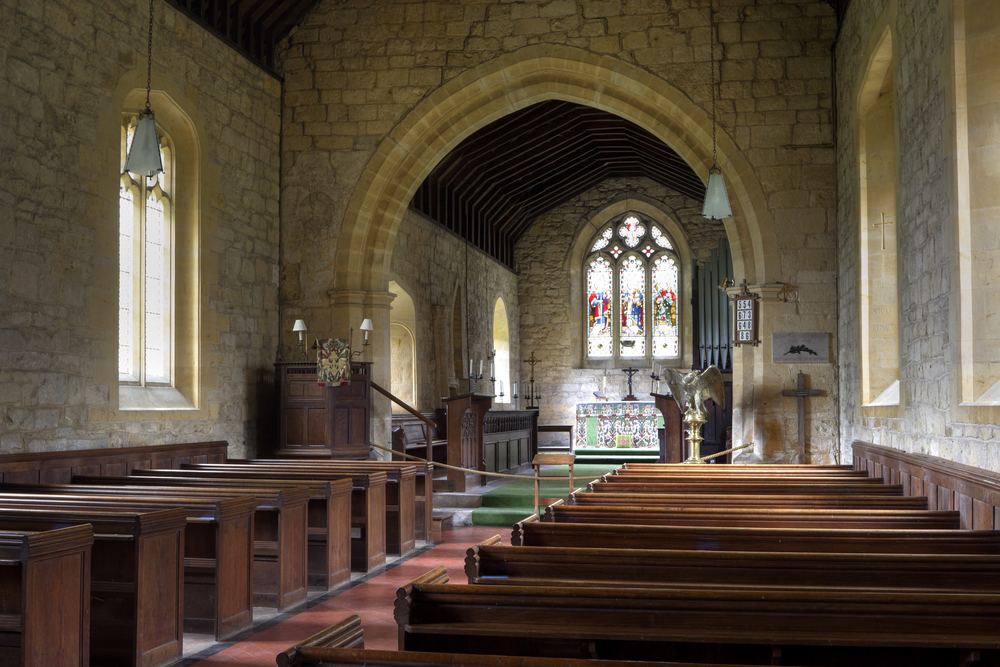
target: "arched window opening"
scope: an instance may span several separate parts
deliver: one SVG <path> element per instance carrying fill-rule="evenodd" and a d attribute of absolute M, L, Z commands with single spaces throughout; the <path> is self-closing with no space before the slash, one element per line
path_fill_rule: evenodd
<path fill-rule="evenodd" d="M 887 30 L 875 50 L 861 92 L 858 121 L 860 194 L 861 300 L 862 393 L 864 404 L 874 407 L 898 406 L 900 401 L 899 374 L 899 302 L 897 276 L 896 158 L 897 154 L 891 32 Z"/>
<path fill-rule="evenodd" d="M 509 325 L 505 305 L 502 298 L 498 298 L 495 304 L 493 320 L 493 343 L 495 355 L 494 360 L 494 375 L 496 382 L 493 389 L 496 396 L 495 401 L 499 403 L 510 403 L 511 386 L 510 379 L 510 358 Z M 500 397 L 501 389 L 504 395 Z"/>
<path fill-rule="evenodd" d="M 632 212 L 601 230 L 594 240 L 584 264 L 584 276 L 586 295 L 587 357 L 594 360 L 615 359 L 650 363 L 654 359 L 673 359 L 680 356 L 678 325 L 679 317 L 679 262 L 670 239 L 656 223 L 641 218 Z"/>
<path fill-rule="evenodd" d="M 390 392 L 412 407 L 418 408 L 416 353 L 416 316 L 413 298 L 395 281 L 389 281 L 389 292 L 396 295 L 392 302 L 390 314 Z M 402 413 L 407 411 L 392 401 L 391 408 L 393 412 Z"/>
<path fill-rule="evenodd" d="M 159 127 L 160 148 L 164 171 L 152 177 L 147 178 L 130 174 L 124 167 L 138 118 L 130 114 L 123 118 L 121 134 L 121 150 L 119 216 L 119 352 L 118 370 L 120 383 L 142 386 L 171 386 L 173 378 L 173 329 L 172 322 L 174 285 L 173 276 L 173 220 L 171 198 L 173 163 L 170 137 Z"/>

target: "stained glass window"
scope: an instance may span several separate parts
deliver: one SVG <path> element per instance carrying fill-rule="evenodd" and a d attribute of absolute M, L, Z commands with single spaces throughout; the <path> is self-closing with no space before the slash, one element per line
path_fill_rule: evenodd
<path fill-rule="evenodd" d="M 609 243 L 613 235 L 613 229 L 608 227 L 594 245 L 591 250 L 593 252 L 598 251 L 606 247 Z"/>
<path fill-rule="evenodd" d="M 678 277 L 677 265 L 672 257 L 660 256 L 653 263 L 652 272 L 653 316 L 653 356 L 657 358 L 676 357 L 678 353 L 677 303 Z"/>
<path fill-rule="evenodd" d="M 588 356 L 596 358 L 611 357 L 613 352 L 613 329 L 611 316 L 612 310 L 612 270 L 610 262 L 603 257 L 599 257 L 589 264 L 587 272 L 588 326 Z"/>
<path fill-rule="evenodd" d="M 628 247 L 633 248 L 637 246 L 642 238 L 645 234 L 646 230 L 637 217 L 633 216 L 629 216 L 624 221 L 622 225 L 618 228 L 618 233 Z"/>
<path fill-rule="evenodd" d="M 675 358 L 680 355 L 679 334 L 679 268 L 673 251 L 672 243 L 660 227 L 632 213 L 602 229 L 593 244 L 585 265 L 588 333 L 587 356 L 592 359 L 654 359 Z"/>
<path fill-rule="evenodd" d="M 661 248 L 672 249 L 672 246 L 668 238 L 663 234 L 659 228 L 653 226 L 651 229 L 651 235 L 654 242 Z"/>
<path fill-rule="evenodd" d="M 619 270 L 620 296 L 620 357 L 638 357 L 645 356 L 645 315 L 644 302 L 646 289 L 646 266 L 637 256 L 629 256 L 623 261 Z"/>
<path fill-rule="evenodd" d="M 121 175 L 119 220 L 119 380 L 131 384 L 169 384 L 171 380 L 171 360 L 172 338 L 171 315 L 172 292 L 171 271 L 172 262 L 170 198 L 166 192 L 168 171 L 149 178 L 135 177 L 124 170 L 125 159 L 135 130 L 135 117 L 125 119 L 122 126 Z M 166 170 L 171 168 L 170 150 L 161 141 L 161 159 Z"/>

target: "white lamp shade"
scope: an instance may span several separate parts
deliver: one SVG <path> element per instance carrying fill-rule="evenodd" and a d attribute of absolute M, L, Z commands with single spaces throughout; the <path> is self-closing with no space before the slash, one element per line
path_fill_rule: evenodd
<path fill-rule="evenodd" d="M 732 211 L 721 169 L 713 165 L 709 175 L 702 215 L 706 218 L 716 220 L 732 216 Z"/>
<path fill-rule="evenodd" d="M 365 318 L 360 326 L 360 330 L 365 331 L 373 331 L 373 325 L 371 319 Z"/>
<path fill-rule="evenodd" d="M 304 320 L 299 319 L 294 322 L 293 328 L 293 332 L 308 331 Z"/>
<path fill-rule="evenodd" d="M 149 177 L 163 171 L 159 145 L 154 118 L 151 113 L 149 117 L 139 117 L 126 164 L 126 171 L 137 175 Z"/>

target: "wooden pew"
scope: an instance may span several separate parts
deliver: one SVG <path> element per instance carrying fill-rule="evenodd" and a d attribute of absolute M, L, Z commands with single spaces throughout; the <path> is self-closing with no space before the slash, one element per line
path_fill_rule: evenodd
<path fill-rule="evenodd" d="M 586 493 L 576 490 L 564 501 L 568 505 L 590 506 L 693 507 L 729 507 L 742 508 L 787 507 L 792 508 L 897 509 L 928 510 L 927 497 L 911 496 L 887 496 L 883 495 L 859 496 L 825 494 L 821 495 L 783 495 L 669 494 L 653 494 Z"/>
<path fill-rule="evenodd" d="M 789 464 L 737 465 L 717 465 L 710 469 L 698 465 L 634 462 L 624 462 L 618 470 L 632 471 L 667 472 L 682 474 L 708 475 L 743 474 L 754 475 L 765 474 L 814 475 L 826 476 L 832 474 L 843 474 L 860 472 L 850 465 Z"/>
<path fill-rule="evenodd" d="M 145 513 L 118 512 L 25 510 L 0 510 L 0 530 L 35 531 L 55 530 L 65 526 L 90 524 L 95 532 L 90 571 L 90 655 L 96 665 L 126 665 L 130 667 L 160 667 L 180 660 L 183 652 L 183 597 L 185 512 L 179 508 Z"/>
<path fill-rule="evenodd" d="M 221 499 L 66 495 L 18 494 L 5 492 L 0 494 L 0 511 L 8 509 L 34 509 L 84 511 L 122 511 L 147 512 L 177 508 L 184 509 L 187 519 L 184 539 L 185 559 L 184 614 L 185 632 L 214 631 L 217 642 L 233 636 L 252 626 L 253 594 L 253 516 L 257 501 L 251 496 Z"/>
<path fill-rule="evenodd" d="M 90 575 L 93 528 L 85 524 L 41 532 L 0 530 L 0 664 L 29 667 L 90 667 Z"/>
<path fill-rule="evenodd" d="M 123 496 L 192 497 L 229 498 L 252 495 L 257 502 L 254 518 L 254 606 L 270 606 L 282 611 L 290 610 L 306 602 L 308 592 L 307 569 L 307 522 L 309 490 L 302 486 L 277 487 L 245 483 L 239 487 L 200 487 L 181 484 L 161 484 L 142 477 L 96 476 L 74 476 L 72 485 L 37 485 L 43 493 L 78 493 L 90 495 L 106 495 L 110 492 Z M 7 488 L 15 491 L 24 491 L 26 487 L 19 485 L 0 485 L 0 490 Z"/>
<path fill-rule="evenodd" d="M 289 487 L 304 486 L 310 492 L 308 515 L 308 585 L 330 590 L 350 579 L 350 518 L 352 481 L 348 479 L 302 483 L 257 479 L 252 481 L 253 485 L 279 489 Z M 246 480 L 211 477 L 184 476 L 181 470 L 137 470 L 128 478 L 138 484 L 158 484 L 200 487 L 217 487 L 241 489 L 246 486 Z"/>
<path fill-rule="evenodd" d="M 325 667 L 696 667 L 693 663 L 632 661 L 580 660 L 569 660 L 560 658 L 526 657 L 503 655 L 480 655 L 432 652 L 365 650 L 360 617 L 352 615 L 276 655 L 277 667 L 304 667 L 308 666 Z M 699 663 L 697 667 L 728 667 L 717 663 Z"/>
<path fill-rule="evenodd" d="M 411 552 L 415 547 L 415 489 L 416 467 L 389 462 L 350 461 L 336 462 L 331 466 L 315 465 L 311 462 L 298 461 L 290 464 L 268 464 L 264 463 L 244 464 L 234 463 L 185 466 L 186 469 L 207 470 L 225 470 L 250 473 L 279 474 L 284 478 L 294 480 L 327 479 L 332 475 L 339 476 L 382 473 L 386 475 L 384 523 L 386 532 L 386 553 L 402 556 Z"/>
<path fill-rule="evenodd" d="M 852 528 L 892 529 L 960 529 L 960 517 L 958 512 L 950 511 L 862 509 L 736 508 L 691 507 L 679 508 L 668 507 L 588 506 L 571 506 L 560 500 L 546 508 L 543 521 L 559 523 L 714 526 L 749 527 Z"/>
<path fill-rule="evenodd" d="M 540 522 L 535 515 L 513 526 L 511 544 L 515 546 L 555 546 L 559 547 L 657 549 L 784 552 L 974 554 L 1000 555 L 1000 531 L 932 530 L 870 530 L 848 529 L 826 530 L 810 528 L 752 528 L 586 524 L 567 524 Z"/>
<path fill-rule="evenodd" d="M 433 482 L 434 468 L 433 464 L 416 461 L 332 461 L 328 460 L 304 461 L 300 459 L 228 459 L 227 463 L 301 466 L 306 464 L 324 469 L 348 468 L 352 466 L 362 467 L 367 466 L 376 471 L 398 469 L 412 466 L 416 468 L 415 489 L 414 522 L 416 539 L 431 542 L 431 531 L 433 508 Z M 391 495 L 391 487 L 387 487 L 387 504 L 396 504 Z"/>
<path fill-rule="evenodd" d="M 252 480 L 275 479 L 290 480 L 300 484 L 307 484 L 311 481 L 334 481 L 349 478 L 352 482 L 351 517 L 352 533 L 359 534 L 351 539 L 351 565 L 353 571 L 368 572 L 384 565 L 386 557 L 386 537 L 385 518 L 387 474 L 383 472 L 357 473 L 318 473 L 302 475 L 292 472 L 277 470 L 238 470 L 224 465 L 220 468 L 204 469 L 186 466 L 177 471 L 177 475 L 197 477 L 215 477 Z"/>
<path fill-rule="evenodd" d="M 742 588 L 787 586 L 829 588 L 915 589 L 957 593 L 1000 593 L 1000 555 L 938 554 L 899 554 L 723 551 L 503 546 L 498 535 L 469 548 L 465 559 L 465 572 L 469 584 L 648 587 L 662 584 L 700 589 L 722 586 Z"/>
<path fill-rule="evenodd" d="M 646 493 L 665 493 L 763 495 L 787 494 L 792 495 L 825 494 L 852 495 L 887 495 L 902 496 L 902 487 L 898 485 L 886 485 L 879 482 L 873 483 L 857 483 L 851 482 L 823 483 L 816 480 L 800 482 L 796 480 L 768 481 L 720 480 L 701 480 L 697 479 L 665 482 L 648 481 L 636 482 L 627 477 L 617 476 L 606 476 L 600 480 L 588 484 L 587 491 L 606 493 L 612 492 L 629 494 Z"/>
<path fill-rule="evenodd" d="M 746 590 L 717 587 L 707 591 L 681 588 L 449 585 L 442 566 L 398 590 L 395 605 L 400 650 L 494 653 L 511 652 L 569 658 L 726 660 L 746 664 L 772 664 L 776 652 L 783 660 L 808 665 L 848 665 L 863 667 L 888 664 L 927 667 L 966 664 L 974 657 L 983 665 L 1000 665 L 1000 594 L 954 594 L 904 590 L 802 589 L 793 586 Z"/>

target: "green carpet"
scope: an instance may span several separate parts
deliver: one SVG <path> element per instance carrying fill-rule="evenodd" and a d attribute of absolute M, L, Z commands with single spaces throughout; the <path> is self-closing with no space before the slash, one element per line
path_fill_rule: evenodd
<path fill-rule="evenodd" d="M 534 486 L 533 480 L 518 480 L 483 495 L 482 506 L 474 511 L 471 516 L 472 524 L 476 526 L 505 527 L 507 528 L 533 514 Z M 574 464 L 574 488 L 585 487 L 588 483 L 620 466 L 620 462 L 596 465 L 592 464 Z M 568 497 L 568 480 L 561 480 L 542 481 L 540 485 L 540 497 Z M 568 466 L 558 466 L 543 471 L 542 476 L 568 476 Z"/>

